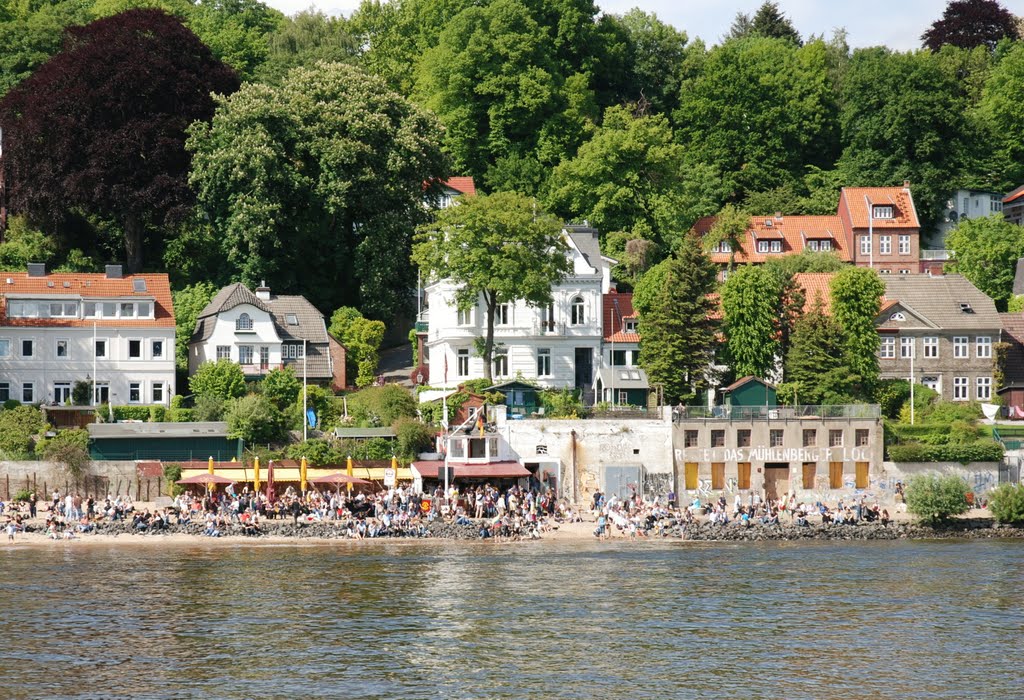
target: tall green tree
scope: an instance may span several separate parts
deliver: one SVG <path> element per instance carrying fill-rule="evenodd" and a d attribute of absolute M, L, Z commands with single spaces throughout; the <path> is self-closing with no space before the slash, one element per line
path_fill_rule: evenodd
<path fill-rule="evenodd" d="M 458 205 L 439 211 L 434 222 L 420 228 L 413 251 L 413 260 L 429 279 L 446 279 L 456 286 L 455 301 L 460 310 L 472 309 L 482 300 L 486 318 L 486 331 L 481 350 L 485 378 L 490 380 L 494 335 L 495 313 L 498 304 L 522 301 L 538 306 L 549 303 L 552 297 L 552 287 L 571 271 L 559 220 L 537 210 L 535 201 L 509 191 L 463 199 Z"/>
<path fill-rule="evenodd" d="M 728 271 L 732 272 L 734 268 L 736 252 L 741 249 L 746 240 L 746 233 L 750 226 L 750 214 L 732 204 L 726 204 L 717 215 L 714 224 L 704 240 L 705 249 L 710 249 L 722 243 L 728 244 L 730 250 Z"/>
<path fill-rule="evenodd" d="M 780 348 L 779 307 L 782 291 L 779 278 L 763 266 L 744 265 L 731 273 L 721 289 L 721 305 L 724 322 L 723 327 L 728 353 L 734 373 L 739 377 L 750 375 L 765 379 L 774 374 Z"/>
<path fill-rule="evenodd" d="M 659 258 L 673 248 L 682 232 L 688 229 L 699 216 L 713 211 L 717 204 L 716 197 L 705 190 L 706 181 L 698 184 L 690 180 L 682 147 L 676 143 L 666 118 L 662 115 L 638 116 L 625 107 L 611 107 L 605 114 L 603 123 L 591 139 L 581 147 L 574 158 L 563 161 L 552 173 L 545 201 L 549 208 L 568 219 L 587 220 L 603 233 L 618 231 L 629 233 L 632 239 L 644 239 L 653 242 L 661 253 Z"/>
<path fill-rule="evenodd" d="M 742 200 L 747 192 L 764 191 L 801 178 L 808 166 L 831 168 L 839 149 L 836 94 L 829 78 L 828 50 L 823 42 L 817 41 L 800 48 L 779 39 L 749 38 L 725 43 L 711 49 L 684 81 L 680 105 L 674 116 L 677 137 L 696 160 L 714 165 L 723 173 L 735 200 Z"/>
<path fill-rule="evenodd" d="M 344 304 L 361 308 L 369 315 L 386 318 L 406 307 L 415 276 L 408 263 L 413 227 L 425 219 L 423 184 L 445 174 L 445 161 L 439 149 L 441 131 L 435 119 L 360 70 L 349 65 L 320 63 L 312 68 L 295 68 L 278 87 L 247 84 L 233 96 L 217 98 L 218 109 L 211 123 L 195 124 L 187 145 L 194 154 L 191 181 L 221 243 L 227 263 L 241 280 L 251 285 L 264 281 L 283 291 L 302 292 L 319 308 L 328 309 Z"/>
<path fill-rule="evenodd" d="M 189 386 L 192 392 L 198 398 L 206 398 L 222 401 L 243 397 L 246 393 L 246 388 L 244 374 L 239 364 L 228 359 L 219 359 L 215 362 L 204 362 L 189 379 Z"/>
<path fill-rule="evenodd" d="M 187 286 L 173 293 L 173 304 L 175 313 L 176 331 L 175 356 L 177 370 L 188 372 L 188 364 L 189 342 L 194 331 L 197 318 L 201 312 L 217 292 L 216 286 L 208 282 L 198 282 L 193 285 Z"/>
<path fill-rule="evenodd" d="M 758 9 L 752 17 L 741 12 L 736 15 L 727 38 L 732 39 L 739 39 L 751 37 L 773 38 L 783 40 L 798 46 L 802 44 L 801 36 L 792 23 L 780 9 L 778 3 L 766 1 Z"/>
<path fill-rule="evenodd" d="M 243 80 L 252 80 L 269 55 L 269 39 L 286 19 L 282 13 L 257 0 L 203 0 L 189 7 L 187 14 L 187 24 L 213 52 L 215 56 L 236 70 Z"/>
<path fill-rule="evenodd" d="M 947 236 L 946 245 L 952 253 L 953 260 L 945 265 L 948 271 L 961 274 L 984 293 L 993 299 L 1000 308 L 1005 310 L 1012 293 L 1017 260 L 1024 256 L 1024 228 L 1008 222 L 998 213 L 986 217 L 962 220 Z"/>
<path fill-rule="evenodd" d="M 866 186 L 907 181 L 912 183 L 915 205 L 924 230 L 936 222 L 950 192 L 960 181 L 971 148 L 965 101 L 956 82 L 943 68 L 937 57 L 930 52 L 897 53 L 881 47 L 854 51 L 843 82 L 840 120 L 845 147 L 838 164 L 846 186 Z"/>
<path fill-rule="evenodd" d="M 162 231 L 185 217 L 194 201 L 187 182 L 189 157 L 184 147 L 187 126 L 210 118 L 214 111 L 213 92 L 229 93 L 238 87 L 237 76 L 176 19 L 158 10 L 131 10 L 69 31 L 62 50 L 0 101 L 0 121 L 4 138 L 3 168 L 12 208 L 54 228 L 68 212 L 75 210 L 117 221 L 121 228 L 128 272 L 142 269 L 144 244 L 148 231 Z M 159 248 L 158 236 L 152 242 Z"/>
<path fill-rule="evenodd" d="M 657 274 L 664 274 L 665 284 L 658 289 L 641 314 L 639 331 L 643 339 L 640 351 L 640 364 L 646 371 L 651 382 L 663 384 L 666 401 L 691 402 L 707 389 L 711 376 L 718 323 L 714 320 L 715 302 L 708 296 L 715 290 L 717 270 L 700 248 L 700 242 L 693 237 L 686 237 L 673 257 L 667 259 Z"/>
<path fill-rule="evenodd" d="M 993 68 L 983 90 L 977 113 L 978 122 L 985 127 L 985 138 L 995 146 L 991 167 L 994 176 L 992 184 L 1002 190 L 1014 187 L 1024 180 L 1024 79 L 1024 43 L 1019 42 L 1014 44 Z"/>
<path fill-rule="evenodd" d="M 785 358 L 785 377 L 787 383 L 795 386 L 797 403 L 810 405 L 844 403 L 853 400 L 854 386 L 858 379 L 844 362 L 845 352 L 843 331 L 837 321 L 825 313 L 820 299 L 814 299 L 810 310 L 795 322 L 791 344 Z"/>
<path fill-rule="evenodd" d="M 348 63 L 355 63 L 359 56 L 358 39 L 350 33 L 349 24 L 342 18 L 325 15 L 321 12 L 310 9 L 302 11 L 283 20 L 267 38 L 268 49 L 266 59 L 256 71 L 259 82 L 279 84 L 291 69 L 300 66 L 313 67 L 318 61 Z"/>
<path fill-rule="evenodd" d="M 844 345 L 844 361 L 851 373 L 860 378 L 860 395 L 868 397 L 878 379 L 879 371 L 877 355 L 880 343 L 875 321 L 881 309 L 881 300 L 885 291 L 885 286 L 878 274 L 872 269 L 860 267 L 848 267 L 833 276 L 830 284 L 832 314 L 842 330 Z"/>
<path fill-rule="evenodd" d="M 342 307 L 334 311 L 331 317 L 328 332 L 346 347 L 347 376 L 355 377 L 355 384 L 359 387 L 368 386 L 374 382 L 379 361 L 379 350 L 384 338 L 385 326 L 383 322 L 364 318 L 360 311 L 351 307 Z"/>

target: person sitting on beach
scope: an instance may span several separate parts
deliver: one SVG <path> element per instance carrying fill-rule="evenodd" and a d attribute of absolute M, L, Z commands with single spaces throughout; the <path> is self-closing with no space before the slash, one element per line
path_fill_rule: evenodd
<path fill-rule="evenodd" d="M 879 517 L 882 525 L 887 527 L 891 520 L 888 512 L 886 509 L 882 509 Z"/>

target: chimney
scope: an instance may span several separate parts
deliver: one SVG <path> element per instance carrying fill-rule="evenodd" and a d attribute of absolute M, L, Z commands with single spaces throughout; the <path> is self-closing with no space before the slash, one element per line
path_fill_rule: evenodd
<path fill-rule="evenodd" d="M 774 215 L 776 219 L 781 219 L 782 217 L 782 212 L 780 211 L 776 211 Z"/>
<path fill-rule="evenodd" d="M 123 279 L 123 270 L 122 265 L 118 264 L 105 265 L 105 271 L 107 279 Z"/>
<path fill-rule="evenodd" d="M 270 288 L 266 286 L 265 280 L 261 280 L 261 284 L 255 291 L 256 297 L 261 300 L 266 301 L 270 301 Z"/>
<path fill-rule="evenodd" d="M 28 263 L 27 266 L 28 277 L 45 277 L 46 273 L 45 267 L 45 263 Z"/>
<path fill-rule="evenodd" d="M 911 185 L 911 184 L 910 180 L 904 180 L 903 185 L 903 187 L 909 189 Z"/>

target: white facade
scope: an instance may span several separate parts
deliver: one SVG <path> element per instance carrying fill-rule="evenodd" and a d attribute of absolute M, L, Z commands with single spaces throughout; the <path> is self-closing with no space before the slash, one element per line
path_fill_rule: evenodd
<path fill-rule="evenodd" d="M 7 273 L 2 285 L 4 309 L 0 326 L 0 401 L 14 399 L 27 404 L 70 404 L 74 384 L 85 381 L 92 386 L 93 403 L 136 404 L 168 404 L 175 391 L 175 329 L 167 276 L 150 274 L 121 277 L 118 269 L 115 277 L 84 273 L 62 273 L 47 275 L 40 270 L 37 274 Z"/>
<path fill-rule="evenodd" d="M 213 321 L 212 335 L 204 341 L 190 345 L 189 362 L 189 374 L 193 374 L 203 362 L 225 358 L 241 364 L 246 374 L 260 374 L 257 370 L 264 355 L 270 368 L 282 365 L 282 341 L 270 313 L 249 304 L 242 304 L 218 314 Z M 295 352 L 302 352 L 300 342 Z"/>
<path fill-rule="evenodd" d="M 492 376 L 495 382 L 519 377 L 549 388 L 582 388 L 589 391 L 597 367 L 602 365 L 602 298 L 611 286 L 610 269 L 614 261 L 600 256 L 596 230 L 576 226 L 565 231 L 573 272 L 552 289 L 553 300 L 551 306 L 536 308 L 522 302 L 504 305 L 497 314 L 494 330 L 495 349 Z M 425 347 L 431 386 L 453 388 L 463 382 L 484 377 L 483 359 L 475 352 L 475 339 L 485 337 L 487 323 L 485 307 L 481 301 L 467 312 L 459 312 L 455 303 L 456 286 L 445 279 L 426 287 L 428 331 Z"/>
<path fill-rule="evenodd" d="M 979 218 L 1002 212 L 1003 206 L 1003 195 L 999 193 L 961 189 L 954 192 L 950 197 L 943 212 L 943 217 L 937 225 L 935 235 L 929 242 L 932 248 L 944 249 L 946 237 L 962 220 Z"/>

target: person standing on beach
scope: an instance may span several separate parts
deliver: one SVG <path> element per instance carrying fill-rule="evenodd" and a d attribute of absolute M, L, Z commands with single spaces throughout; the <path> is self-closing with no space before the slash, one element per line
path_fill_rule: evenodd
<path fill-rule="evenodd" d="M 8 536 L 8 540 L 12 542 L 15 540 L 15 534 L 17 530 L 17 525 L 13 519 L 8 519 L 6 526 Z"/>
<path fill-rule="evenodd" d="M 31 492 L 28 499 L 29 511 L 30 518 L 35 519 L 37 515 L 37 504 L 38 500 L 35 493 Z"/>

